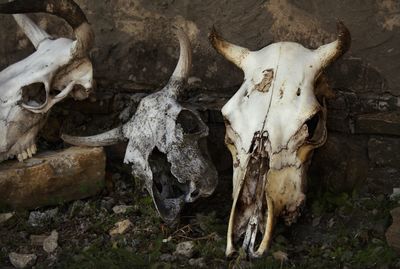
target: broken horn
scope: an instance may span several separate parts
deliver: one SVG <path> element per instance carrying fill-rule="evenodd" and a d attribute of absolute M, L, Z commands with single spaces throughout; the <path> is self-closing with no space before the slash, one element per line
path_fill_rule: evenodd
<path fill-rule="evenodd" d="M 316 56 L 316 63 L 315 65 L 317 75 L 324 69 L 347 52 L 349 50 L 351 43 L 351 36 L 349 31 L 342 21 L 337 21 L 337 40 L 328 44 L 320 46 L 319 48 L 314 51 Z"/>
<path fill-rule="evenodd" d="M 250 53 L 250 50 L 247 49 L 230 43 L 226 41 L 219 35 L 214 26 L 213 27 L 211 32 L 209 35 L 209 39 L 212 45 L 217 51 L 219 53 L 225 57 L 228 60 L 233 63 L 238 67 L 242 69 L 244 69 L 243 63 L 244 61 Z"/>
<path fill-rule="evenodd" d="M 96 135 L 83 137 L 77 136 L 72 136 L 64 134 L 62 134 L 61 138 L 66 142 L 72 145 L 79 146 L 90 146 L 94 147 L 99 146 L 107 146 L 112 145 L 125 140 L 124 132 L 123 129 L 123 125 L 118 127 L 104 133 Z"/>
<path fill-rule="evenodd" d="M 73 0 L 16 0 L 11 2 L 0 4 L 0 13 L 10 14 L 29 13 L 43 12 L 52 14 L 60 17 L 67 21 L 69 25 L 73 28 L 75 36 L 77 40 L 74 50 L 74 55 L 81 57 L 86 54 L 89 49 L 93 46 L 94 38 L 94 34 L 89 24 L 85 15 L 78 5 Z M 32 24 L 26 26 L 32 28 Z"/>
<path fill-rule="evenodd" d="M 192 62 L 192 58 L 191 47 L 189 39 L 185 32 L 179 28 L 175 28 L 174 30 L 177 37 L 179 41 L 180 47 L 180 54 L 178 62 L 172 75 L 170 79 L 169 84 L 178 82 L 178 85 L 174 85 L 173 87 L 170 87 L 170 90 L 174 92 L 175 94 L 179 94 L 179 88 L 182 86 L 180 85 L 185 83 L 189 75 L 191 67 Z"/>

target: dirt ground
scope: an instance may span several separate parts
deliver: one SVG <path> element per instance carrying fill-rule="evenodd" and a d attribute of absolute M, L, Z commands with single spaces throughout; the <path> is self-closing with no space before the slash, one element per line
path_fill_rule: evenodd
<path fill-rule="evenodd" d="M 242 252 L 234 258 L 226 259 L 224 255 L 228 217 L 231 204 L 230 195 L 231 184 L 229 177 L 220 178 L 219 187 L 213 195 L 185 208 L 180 223 L 173 227 L 168 227 L 160 221 L 149 197 L 131 177 L 129 167 L 117 165 L 108 166 L 107 187 L 100 195 L 89 199 L 72 202 L 56 207 L 47 208 L 29 212 L 17 212 L 11 219 L 0 225 L 0 268 L 13 268 L 8 257 L 11 252 L 37 254 L 36 268 L 186 268 L 190 267 L 195 268 L 344 268 L 400 268 L 400 257 L 387 245 L 384 234 L 391 221 L 390 210 L 398 205 L 398 201 L 393 201 L 384 196 L 373 196 L 369 194 L 347 193 L 334 194 L 311 183 L 306 206 L 298 222 L 289 227 L 279 223 L 275 230 L 272 247 L 267 257 L 256 260 L 248 260 Z M 43 246 L 34 242 L 32 235 L 49 235 L 55 229 L 58 233 L 58 247 L 50 254 L 43 250 Z M 128 219 L 132 224 L 124 234 L 110 236 L 109 232 L 117 222 Z M 178 244 L 189 240 L 193 246 L 192 252 L 186 257 L 174 253 Z M 123 213 L 114 213 L 113 208 L 117 205 L 127 205 Z"/>

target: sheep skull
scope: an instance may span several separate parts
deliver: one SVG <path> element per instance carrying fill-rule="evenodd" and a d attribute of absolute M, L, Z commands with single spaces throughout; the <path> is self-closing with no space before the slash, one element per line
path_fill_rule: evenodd
<path fill-rule="evenodd" d="M 77 4 L 71 0 L 41 0 L 37 1 L 29 0 L 18 0 L 0 5 L 0 13 L 15 14 L 13 17 L 35 47 L 35 52 L 26 58 L 4 69 L 0 74 L 0 162 L 10 158 L 17 157 L 20 162 L 36 153 L 36 137 L 46 120 L 48 113 L 52 106 L 70 95 L 76 99 L 81 100 L 87 98 L 93 84 L 93 76 L 92 65 L 87 55 L 88 51 L 92 45 L 94 37 L 91 29 L 84 14 Z M 19 13 L 29 13 L 32 12 L 45 12 L 58 15 L 63 18 L 73 27 L 76 39 L 60 38 L 54 39 L 25 15 Z M 53 96 L 52 91 L 60 92 Z"/>

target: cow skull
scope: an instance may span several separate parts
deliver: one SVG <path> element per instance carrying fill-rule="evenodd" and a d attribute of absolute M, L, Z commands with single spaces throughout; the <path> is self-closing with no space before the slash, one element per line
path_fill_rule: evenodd
<path fill-rule="evenodd" d="M 325 97 L 329 94 L 322 73 L 327 66 L 346 52 L 350 45 L 350 33 L 342 23 L 338 21 L 338 39 L 315 50 L 308 49 L 299 44 L 291 42 L 281 42 L 271 44 L 258 51 L 252 51 L 226 42 L 213 30 L 210 36 L 211 43 L 218 52 L 244 71 L 244 81 L 240 88 L 222 109 L 226 127 L 225 142 L 233 157 L 233 200 L 228 229 L 226 255 L 229 256 L 236 252 L 235 246 L 241 243 L 244 250 L 251 257 L 259 257 L 264 255 L 270 244 L 273 227 L 278 217 L 283 217 L 287 225 L 293 223 L 300 214 L 300 210 L 305 201 L 306 173 L 314 149 L 322 145 L 327 138 Z"/>
<path fill-rule="evenodd" d="M 36 153 L 36 137 L 46 120 L 48 112 L 52 106 L 70 95 L 76 99 L 81 100 L 87 98 L 93 84 L 92 64 L 87 55 L 88 51 L 91 47 L 94 40 L 94 36 L 90 26 L 84 14 L 77 4 L 71 0 L 18 0 L 0 5 L 0 13 L 17 14 L 13 16 L 17 23 L 33 44 L 36 51 L 28 57 L 8 67 L 0 73 L 0 162 L 10 158 L 17 157 L 20 162 Z M 61 38 L 54 39 L 25 15 L 21 13 L 44 12 L 57 15 L 65 19 L 73 28 L 76 40 Z M 60 92 L 54 96 L 50 94 L 52 90 Z"/>
<path fill-rule="evenodd" d="M 173 223 L 177 218 L 185 202 L 193 202 L 199 197 L 209 196 L 215 189 L 217 182 L 217 172 L 207 155 L 202 152 L 199 146 L 199 141 L 208 135 L 208 128 L 195 111 L 183 107 L 176 101 L 183 90 L 191 67 L 191 53 L 189 40 L 182 31 L 178 29 L 177 34 L 180 44 L 180 57 L 174 72 L 167 85 L 161 90 L 142 99 L 132 119 L 124 125 L 102 134 L 88 137 L 74 137 L 66 135 L 61 136 L 65 141 L 73 145 L 94 146 L 102 146 L 111 145 L 123 140 L 129 139 L 124 162 L 132 164 L 132 174 L 144 182 L 147 190 L 151 196 L 160 215 L 166 222 Z"/>

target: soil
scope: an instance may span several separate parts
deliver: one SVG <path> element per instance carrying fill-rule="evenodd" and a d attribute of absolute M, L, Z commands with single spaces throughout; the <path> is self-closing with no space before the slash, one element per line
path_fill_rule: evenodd
<path fill-rule="evenodd" d="M 53 207 L 30 212 L 26 211 L 17 212 L 11 219 L 0 225 L 0 268 L 13 268 L 8 257 L 11 252 L 36 254 L 38 258 L 34 268 L 186 268 L 190 266 L 194 268 L 364 268 L 400 268 L 400 256 L 386 244 L 384 234 L 391 221 L 389 210 L 399 205 L 384 195 L 376 196 L 366 193 L 333 193 L 310 184 L 307 203 L 298 222 L 289 227 L 279 222 L 275 230 L 272 246 L 267 256 L 256 260 L 248 260 L 241 251 L 236 257 L 228 259 L 224 256 L 228 218 L 231 204 L 230 193 L 231 185 L 230 176 L 221 177 L 218 188 L 212 196 L 187 206 L 181 217 L 181 222 L 172 227 L 165 225 L 157 215 L 150 198 L 137 181 L 133 180 L 128 165 L 110 164 L 107 169 L 107 188 L 98 196 Z M 58 232 L 58 247 L 52 254 L 46 253 L 41 245 L 32 245 L 31 235 L 50 235 L 54 229 Z M 190 258 L 174 254 L 177 243 L 191 241 L 194 245 L 194 251 Z M 117 222 L 129 219 L 132 225 L 124 234 L 110 236 L 109 232 Z M 129 206 L 125 213 L 115 214 L 112 209 L 115 205 L 125 205 Z M 33 221 L 32 216 L 40 211 L 43 217 Z"/>

